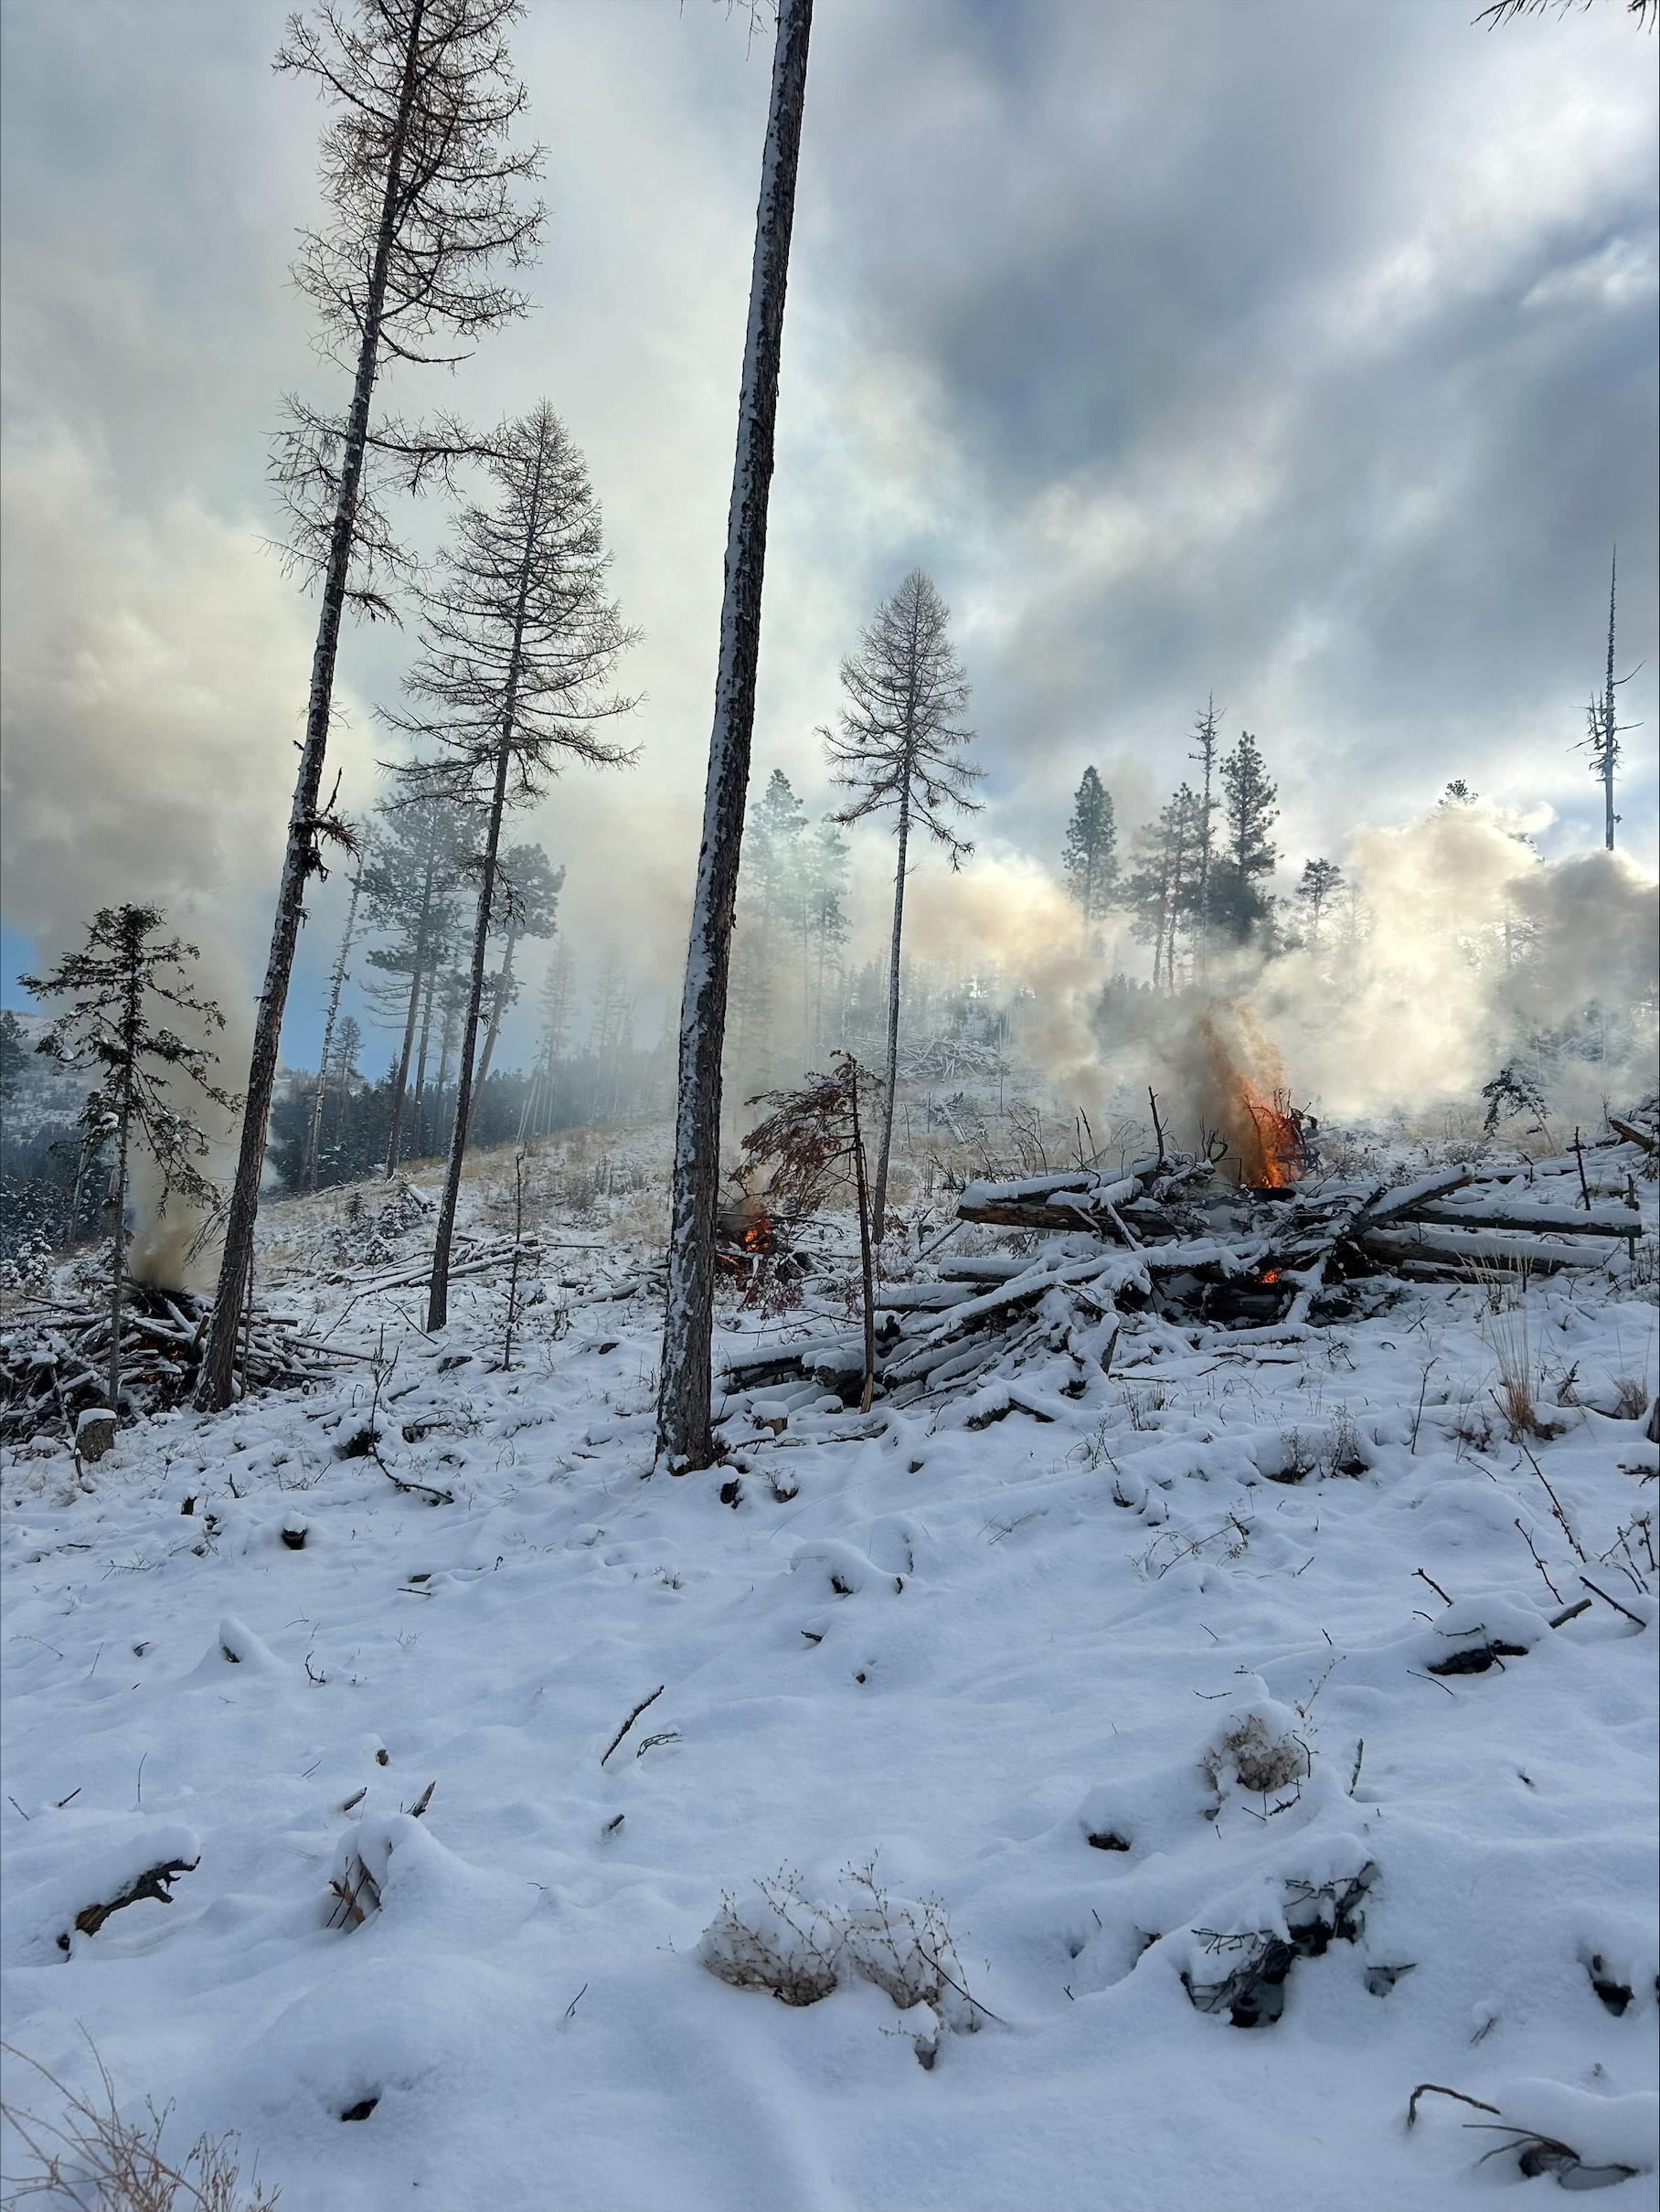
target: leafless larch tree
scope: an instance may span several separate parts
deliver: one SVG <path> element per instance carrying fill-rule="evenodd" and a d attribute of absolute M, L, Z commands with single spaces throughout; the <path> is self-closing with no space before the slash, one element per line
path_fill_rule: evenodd
<path fill-rule="evenodd" d="M 841 676 L 846 697 L 837 732 L 823 731 L 837 782 L 856 794 L 835 816 L 848 824 L 879 813 L 894 814 L 897 849 L 889 962 L 884 1107 L 873 1193 L 873 1228 L 878 1247 L 884 1235 L 897 1073 L 904 896 L 913 824 L 943 847 L 954 871 L 974 848 L 951 827 L 952 815 L 980 808 L 973 791 L 982 773 L 963 757 L 974 734 L 963 722 L 971 689 L 949 638 L 949 611 L 929 577 L 916 569 L 866 625 L 858 652 L 842 664 Z"/>
<path fill-rule="evenodd" d="M 475 858 L 477 894 L 469 980 L 460 1048 L 457 1100 L 430 1285 L 427 1327 L 436 1331 L 446 1323 L 449 1261 L 468 1125 L 505 810 L 536 801 L 567 760 L 601 767 L 625 764 L 633 755 L 601 736 L 599 727 L 637 703 L 607 689 L 619 656 L 635 639 L 605 590 L 610 558 L 604 548 L 601 514 L 582 457 L 552 409 L 544 403 L 526 418 L 500 429 L 489 467 L 495 500 L 463 509 L 431 588 L 421 594 L 422 653 L 405 682 L 412 707 L 387 718 L 393 727 L 440 750 L 408 772 L 414 787 L 478 805 L 483 845 Z"/>
<path fill-rule="evenodd" d="M 339 633 L 347 605 L 373 617 L 392 612 L 388 589 L 406 568 L 380 497 L 395 485 L 412 490 L 447 476 L 474 441 L 452 421 L 424 428 L 373 417 L 377 378 L 386 362 L 451 365 L 468 355 L 478 335 L 524 311 L 525 296 L 497 272 L 524 266 L 535 250 L 543 211 L 517 196 L 540 165 L 537 150 L 510 144 L 526 101 L 505 41 L 523 0 L 327 0 L 309 17 L 293 16 L 275 67 L 310 82 L 334 112 L 321 139 L 320 173 L 327 220 L 304 234 L 293 273 L 318 314 L 318 349 L 354 375 L 349 404 L 342 415 L 291 401 L 289 426 L 277 441 L 273 469 L 290 510 L 289 553 L 322 593 L 303 743 L 264 983 L 258 1005 L 239 1160 L 227 1213 L 225 1247 L 198 1396 L 205 1408 L 225 1407 L 233 1395 L 237 1325 L 250 1262 L 282 1026 L 308 877 L 321 867 L 320 843 L 331 827 L 323 783 Z"/>

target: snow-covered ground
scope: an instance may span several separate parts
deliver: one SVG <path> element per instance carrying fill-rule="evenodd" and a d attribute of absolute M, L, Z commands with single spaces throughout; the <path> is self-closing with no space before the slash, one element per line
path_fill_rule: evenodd
<path fill-rule="evenodd" d="M 1350 2212 L 1555 2201 L 1557 2178 L 1524 2179 L 1506 2123 L 1568 2143 L 1588 2167 L 1634 2166 L 1608 2204 L 1655 2202 L 1655 1449 L 1644 1431 L 1657 1377 L 1653 1283 L 1613 1275 L 1404 1292 L 1382 1313 L 1287 1344 L 1128 1323 L 1112 1366 L 1069 1397 L 1038 1371 L 1021 1409 L 983 1426 L 974 1392 L 861 1420 L 833 1399 L 743 1414 L 724 1469 L 679 1480 L 650 1473 L 656 1309 L 592 1294 L 639 1270 L 601 1225 L 644 1212 L 629 1180 L 548 1233 L 602 1249 L 550 1252 L 512 1372 L 500 1372 L 501 1284 L 463 1281 L 443 1340 L 422 1337 L 412 1294 L 325 1280 L 339 1198 L 269 1209 L 282 1303 L 362 1354 L 383 1343 L 378 1460 L 362 1448 L 377 1383 L 357 1363 L 329 1390 L 135 1428 L 79 1486 L 66 1453 L 16 1458 L 5 1502 L 5 2007 L 9 2042 L 69 2083 L 91 2080 L 90 2038 L 126 2110 L 175 2101 L 170 2141 L 234 2128 L 288 2212 L 859 2212 L 1047 2207 Z M 184 1860 L 171 1906 L 141 1901 L 59 1945 L 79 1913 L 155 1863 Z M 1519 1355 L 1537 1385 L 1540 1433 L 1513 1442 L 1489 1393 Z M 49 2114 L 53 2093 L 14 2059 L 7 2096 Z M 500 1172 L 471 1185 L 475 1212 L 502 1226 Z M 1498 2111 L 1427 2095 L 1409 2132 L 1408 2098 L 1428 2081 Z M 1484 1672 L 1434 1670 L 1499 1643 Z"/>

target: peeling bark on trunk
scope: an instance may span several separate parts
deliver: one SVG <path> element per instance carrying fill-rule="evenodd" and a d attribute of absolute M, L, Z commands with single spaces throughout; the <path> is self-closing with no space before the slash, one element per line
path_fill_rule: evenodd
<path fill-rule="evenodd" d="M 265 979 L 258 1007 L 236 1174 L 227 1213 L 225 1241 L 218 1288 L 204 1353 L 197 1402 L 205 1410 L 229 1406 L 234 1391 L 238 1328 L 250 1267 L 282 1020 L 301 922 L 305 882 L 315 864 L 317 822 L 339 637 L 345 605 L 386 298 L 388 271 L 402 185 L 402 164 L 415 91 L 424 0 L 411 5 L 398 118 L 390 147 L 354 388 L 341 462 L 340 481 L 312 670 L 305 730 Z"/>
<path fill-rule="evenodd" d="M 779 0 L 770 110 L 758 214 L 727 550 L 719 659 L 703 828 L 681 1015 L 675 1159 L 658 1430 L 659 1447 L 676 1470 L 708 1466 L 714 1456 L 710 1416 L 715 1228 L 718 1188 L 722 1055 L 730 945 L 750 764 L 782 325 L 812 17 L 812 0 Z"/>

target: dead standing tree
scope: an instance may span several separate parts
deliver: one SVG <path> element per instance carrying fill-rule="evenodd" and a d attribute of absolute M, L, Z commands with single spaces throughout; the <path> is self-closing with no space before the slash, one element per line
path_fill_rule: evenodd
<path fill-rule="evenodd" d="M 105 1131 L 114 1146 L 113 1222 L 107 1384 L 111 1413 L 120 1413 L 121 1355 L 127 1243 L 125 1216 L 133 1144 L 141 1144 L 151 1156 L 159 1185 L 158 1207 L 174 1192 L 196 1203 L 211 1206 L 216 1195 L 195 1164 L 208 1153 L 208 1140 L 171 1094 L 180 1078 L 229 1112 L 237 1102 L 212 1079 L 218 1056 L 204 1044 L 191 1044 L 155 1020 L 154 1001 L 196 1017 L 204 1030 L 223 1029 L 224 1017 L 215 1003 L 194 993 L 186 978 L 186 962 L 198 958 L 197 949 L 179 940 L 152 941 L 164 917 L 155 907 L 129 905 L 98 910 L 82 951 L 66 955 L 47 976 L 18 979 L 33 994 L 72 1000 L 36 1048 L 69 1068 L 96 1071 L 97 1084 L 82 1111 L 82 1127 Z"/>
<path fill-rule="evenodd" d="M 663 1356 L 658 1413 L 658 1445 L 676 1472 L 709 1465 L 713 1458 L 710 1369 L 721 1118 L 721 1064 L 734 909 L 750 769 L 782 335 L 814 0 L 778 0 L 773 69 L 758 213 L 729 527 L 716 700 L 679 1033 L 678 1081 Z"/>
<path fill-rule="evenodd" d="M 632 709 L 635 700 L 606 691 L 618 657 L 636 639 L 604 590 L 610 558 L 604 548 L 601 510 L 581 455 L 552 409 L 544 403 L 526 418 L 500 429 L 489 468 L 497 496 L 494 505 L 463 508 L 432 587 L 421 595 L 423 650 L 405 686 L 421 710 L 385 718 L 403 733 L 440 745 L 442 756 L 408 770 L 412 787 L 482 807 L 484 844 L 474 861 L 478 888 L 448 1172 L 437 1225 L 426 1326 L 437 1332 L 447 1321 L 448 1267 L 464 1155 L 505 810 L 537 800 L 567 758 L 602 767 L 627 764 L 633 753 L 596 735 L 596 725 Z"/>
<path fill-rule="evenodd" d="M 913 822 L 945 848 L 953 871 L 974 849 L 950 828 L 947 810 L 979 811 L 972 788 L 983 773 L 961 756 L 974 734 L 960 723 L 971 689 L 948 637 L 949 611 L 928 576 L 916 569 L 877 611 L 864 631 L 858 654 L 843 663 L 841 675 L 847 697 L 838 733 L 823 731 L 837 782 L 858 794 L 835 814 L 845 824 L 889 810 L 896 815 L 897 856 L 889 977 L 885 1101 L 873 1197 L 874 1235 L 879 1247 L 884 1235 L 897 1077 L 902 926 L 909 846 Z"/>
<path fill-rule="evenodd" d="M 225 1248 L 197 1398 L 206 1409 L 229 1404 L 282 1023 L 308 877 L 320 868 L 320 841 L 331 826 L 322 783 L 340 630 L 347 604 L 371 616 L 391 614 L 383 580 L 406 568 L 377 496 L 377 484 L 417 490 L 447 473 L 472 443 L 453 422 L 425 431 L 397 422 L 370 423 L 381 360 L 454 365 L 481 334 L 523 312 L 525 297 L 493 273 L 495 265 L 522 266 L 535 249 L 542 209 L 516 204 L 516 190 L 539 169 L 537 149 L 512 150 L 507 138 L 526 102 L 504 40 L 523 0 L 325 0 L 314 18 L 293 17 L 276 68 L 309 80 L 335 111 L 321 139 L 320 176 L 331 218 L 325 229 L 304 233 L 294 275 L 318 312 L 322 348 L 356 370 L 345 420 L 293 402 L 273 464 L 294 524 L 289 551 L 322 590 L 303 744 L 264 984 L 259 999 L 238 1165 L 227 1213 Z"/>

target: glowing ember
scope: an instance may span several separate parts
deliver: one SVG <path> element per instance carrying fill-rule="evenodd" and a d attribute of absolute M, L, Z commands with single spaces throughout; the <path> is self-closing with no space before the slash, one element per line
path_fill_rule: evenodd
<path fill-rule="evenodd" d="M 743 1249 L 751 1255 L 761 1256 L 771 1253 L 775 1246 L 773 1226 L 770 1218 L 763 1214 L 750 1221 L 742 1233 L 740 1240 Z"/>
<path fill-rule="evenodd" d="M 1263 1286 L 1271 1286 L 1277 1283 L 1281 1279 L 1282 1270 L 1276 1268 L 1264 1271 L 1261 1276 L 1260 1281 Z"/>

